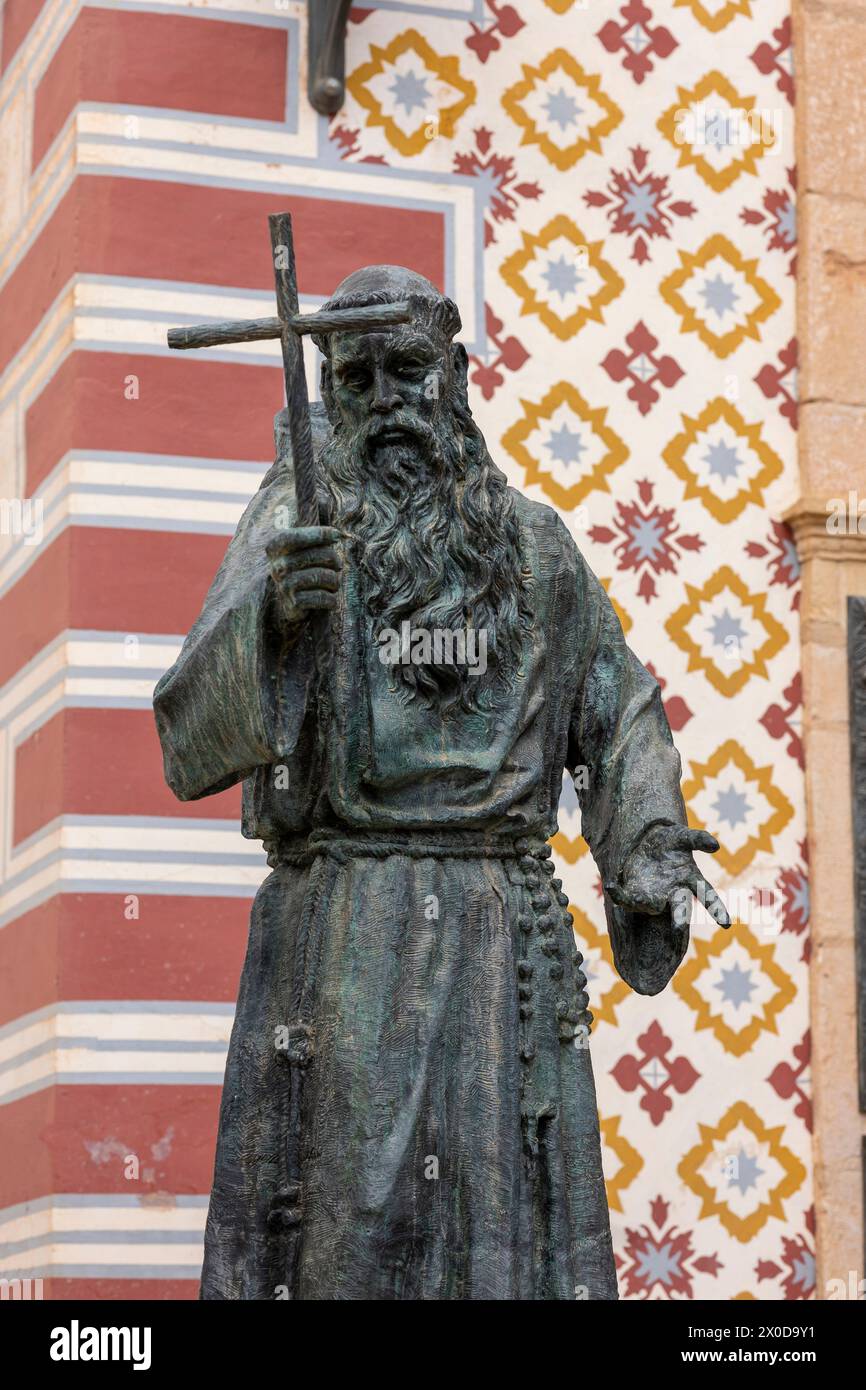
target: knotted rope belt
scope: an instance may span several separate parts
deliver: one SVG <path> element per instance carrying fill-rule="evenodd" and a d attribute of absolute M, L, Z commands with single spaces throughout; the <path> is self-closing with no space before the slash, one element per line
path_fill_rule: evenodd
<path fill-rule="evenodd" d="M 303 836 L 285 837 L 266 844 L 269 866 L 312 867 L 307 903 L 299 935 L 302 957 L 306 956 L 310 921 L 318 915 L 328 874 L 326 865 L 344 865 L 356 859 L 371 858 L 379 860 L 397 857 L 469 860 L 491 858 L 508 863 L 509 879 L 528 894 L 530 911 L 520 911 L 517 921 L 528 948 L 530 932 L 537 931 L 540 950 L 547 959 L 552 980 L 563 978 L 556 908 L 571 940 L 572 922 L 561 880 L 551 877 L 554 872 L 551 847 L 542 837 L 525 833 L 509 835 L 461 829 L 347 832 L 342 829 L 318 828 Z M 562 999 L 558 1004 L 561 1040 L 573 1039 L 576 1026 L 587 1031 L 592 1021 L 585 992 L 586 978 L 579 971 L 577 980 L 580 991 L 577 1010 Z M 297 1037 L 288 1050 L 288 1060 L 305 1066 L 312 1054 L 311 1027 L 296 1016 Z M 523 958 L 517 963 L 520 979 L 521 1017 L 525 1023 L 531 1015 L 531 966 Z M 523 1061 L 531 1061 L 535 1049 L 529 1040 L 522 1051 Z M 576 951 L 573 960 L 578 970 L 584 958 Z"/>
<path fill-rule="evenodd" d="M 269 866 L 308 867 L 318 856 L 326 856 L 344 864 L 355 858 L 383 859 L 400 855 L 415 858 L 493 858 L 507 860 L 528 856 L 541 861 L 550 859 L 551 849 L 542 837 L 525 835 L 509 836 L 469 830 L 450 830 L 433 828 L 428 830 L 353 832 L 329 829 L 316 829 L 307 836 L 286 837 L 265 843 Z"/>

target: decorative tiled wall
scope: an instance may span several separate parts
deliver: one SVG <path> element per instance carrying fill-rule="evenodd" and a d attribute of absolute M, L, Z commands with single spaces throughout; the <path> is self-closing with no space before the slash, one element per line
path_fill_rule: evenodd
<path fill-rule="evenodd" d="M 211 5 L 5 0 L 0 89 L 0 496 L 39 503 L 39 534 L 0 537 L 0 617 L 13 638 L 0 649 L 0 1004 L 0 1274 L 45 1277 L 47 1297 L 195 1297 L 223 1062 L 251 898 L 266 871 L 260 849 L 239 839 L 237 790 L 181 807 L 164 788 L 149 696 L 193 620 L 242 507 L 268 466 L 283 383 L 275 344 L 169 355 L 164 334 L 171 324 L 272 313 L 273 287 L 265 214 L 286 206 L 294 215 L 303 306 L 312 309 L 358 264 L 401 260 L 437 280 L 459 301 L 471 363 L 472 404 L 495 456 L 516 486 L 559 509 L 614 601 L 635 651 L 657 674 L 680 752 L 690 817 L 723 841 L 710 872 L 738 919 L 724 934 L 697 911 L 691 952 L 671 987 L 652 1001 L 632 995 L 613 973 L 594 866 L 581 839 L 574 793 L 564 789 L 556 848 L 591 977 L 593 1049 L 621 1291 L 625 1297 L 803 1298 L 812 1292 L 807 1007 L 808 904 L 800 730 L 796 556 L 780 517 L 796 491 L 791 32 L 783 0 L 671 0 L 619 5 L 613 0 L 386 0 L 351 12 L 346 107 L 329 123 L 305 102 L 306 5 L 297 0 L 216 0 Z"/>
<path fill-rule="evenodd" d="M 791 40 L 787 4 L 685 0 L 664 4 L 516 0 L 475 12 L 394 5 L 355 13 L 349 43 L 349 101 L 329 134 L 343 161 L 477 180 L 480 210 L 471 232 L 456 236 L 452 253 L 468 270 L 479 306 L 472 360 L 473 406 L 496 457 L 516 487 L 558 508 L 617 607 L 632 646 L 658 677 L 679 750 L 691 822 L 716 832 L 723 845 L 708 871 L 733 908 L 734 930 L 720 931 L 697 909 L 691 951 L 671 987 L 655 1000 L 634 997 L 612 970 L 596 869 L 580 836 L 575 794 L 564 787 L 556 848 L 591 974 L 590 991 L 597 1019 L 593 1049 L 621 1292 L 625 1297 L 804 1298 L 814 1286 L 810 1207 L 807 999 L 808 907 L 798 664 L 797 560 L 780 515 L 795 493 L 794 193 Z"/>

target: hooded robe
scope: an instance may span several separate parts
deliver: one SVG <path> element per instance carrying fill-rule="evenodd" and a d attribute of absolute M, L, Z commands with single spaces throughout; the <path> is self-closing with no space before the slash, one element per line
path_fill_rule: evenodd
<path fill-rule="evenodd" d="M 549 857 L 564 768 L 575 774 L 584 834 L 605 883 L 616 879 L 631 850 L 653 824 L 686 824 L 678 760 L 656 682 L 627 647 L 613 608 L 556 512 L 513 491 L 534 619 L 506 701 L 493 713 L 437 710 L 407 692 L 378 654 L 355 565 L 345 564 L 338 608 L 327 620 L 330 663 L 319 673 L 310 625 L 288 633 L 277 618 L 265 546 L 295 509 L 284 413 L 277 421 L 277 460 L 244 515 L 179 659 L 158 684 L 154 701 L 168 784 L 185 801 L 243 782 L 243 834 L 264 841 L 273 870 L 256 895 L 225 1077 L 201 1288 L 204 1299 L 614 1299 L 617 1295 L 588 1038 L 585 986 L 566 902 Z M 616 969 L 634 990 L 653 995 L 665 986 L 685 954 L 689 932 L 671 918 L 627 912 L 605 899 Z M 314 432 L 321 450 L 327 424 L 314 410 Z"/>

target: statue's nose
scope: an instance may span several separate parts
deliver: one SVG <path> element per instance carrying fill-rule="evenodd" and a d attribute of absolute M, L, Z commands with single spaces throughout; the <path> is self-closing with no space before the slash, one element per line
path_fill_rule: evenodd
<path fill-rule="evenodd" d="M 400 407 L 402 401 L 400 396 L 392 384 L 382 372 L 377 372 L 374 379 L 374 385 L 371 403 L 372 410 L 378 414 L 387 414 Z"/>

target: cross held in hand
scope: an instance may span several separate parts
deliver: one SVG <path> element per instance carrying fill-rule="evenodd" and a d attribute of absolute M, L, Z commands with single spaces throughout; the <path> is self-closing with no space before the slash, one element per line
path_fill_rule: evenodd
<path fill-rule="evenodd" d="M 281 342 L 299 526 L 319 524 L 319 513 L 308 396 L 304 370 L 301 337 L 305 334 L 322 334 L 386 328 L 409 322 L 412 310 L 407 302 L 299 315 L 296 266 L 290 213 L 282 213 L 269 216 L 276 288 L 277 316 L 263 319 L 230 321 L 170 329 L 167 336 L 168 347 L 181 350 L 279 338 Z"/>

